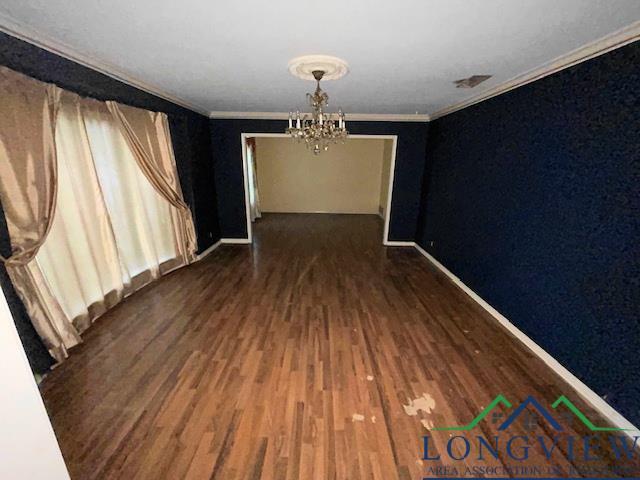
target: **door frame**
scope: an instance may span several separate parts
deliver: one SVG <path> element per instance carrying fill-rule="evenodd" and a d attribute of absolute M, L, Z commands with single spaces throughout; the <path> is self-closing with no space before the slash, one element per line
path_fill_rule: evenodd
<path fill-rule="evenodd" d="M 392 202 L 395 172 L 397 151 L 397 145 L 398 135 L 350 134 L 347 138 L 356 139 L 375 139 L 392 140 L 391 162 L 390 167 L 388 191 L 384 219 L 384 226 L 382 243 L 386 246 L 393 246 L 398 244 L 398 242 L 389 241 L 389 225 L 392 212 Z M 248 171 L 246 149 L 246 139 L 252 137 L 281 138 L 290 138 L 290 135 L 283 133 L 260 133 L 242 132 L 241 137 L 242 163 L 245 205 L 246 222 L 247 228 L 247 239 L 239 239 L 239 243 L 252 243 L 252 225 L 250 213 L 248 177 Z"/>

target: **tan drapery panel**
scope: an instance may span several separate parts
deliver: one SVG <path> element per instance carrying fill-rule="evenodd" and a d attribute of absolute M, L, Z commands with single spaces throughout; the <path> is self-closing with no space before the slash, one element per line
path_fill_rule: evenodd
<path fill-rule="evenodd" d="M 3 203 L 13 251 L 10 259 L 6 259 L 7 264 L 25 264 L 34 257 L 38 249 L 47 236 L 55 210 L 57 182 L 57 172 L 54 133 L 54 125 L 60 89 L 37 81 L 2 67 L 0 74 L 1 101 L 0 130 L 0 146 L 2 157 L 0 165 L 0 193 L 3 199 L 11 200 Z"/>
<path fill-rule="evenodd" d="M 256 153 L 256 143 L 255 138 L 251 137 L 246 140 L 246 147 L 248 175 L 249 198 L 250 212 L 250 218 L 253 223 L 257 218 L 261 218 L 261 212 L 260 199 L 258 187 Z"/>
<path fill-rule="evenodd" d="M 55 121 L 61 89 L 24 76 L 5 67 L 0 67 L 0 197 L 2 201 L 12 246 L 12 255 L 8 258 L 3 258 L 9 275 L 30 316 L 35 327 L 53 356 L 59 361 L 66 356 L 66 348 L 79 342 L 78 333 L 65 322 L 65 315 L 49 288 L 37 263 L 32 261 L 48 235 L 55 212 L 58 186 L 55 138 Z"/>
<path fill-rule="evenodd" d="M 174 155 L 170 138 L 170 134 L 166 115 L 120 104 L 116 102 L 106 101 L 107 105 L 134 155 L 135 159 L 143 173 L 156 190 L 174 207 L 172 211 L 178 251 L 186 263 L 190 263 L 195 260 L 196 242 L 196 235 L 191 211 L 184 201 L 178 177 Z"/>

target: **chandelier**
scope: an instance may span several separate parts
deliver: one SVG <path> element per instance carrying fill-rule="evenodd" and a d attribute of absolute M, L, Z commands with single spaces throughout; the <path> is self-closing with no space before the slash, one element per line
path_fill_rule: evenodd
<path fill-rule="evenodd" d="M 314 94 L 307 93 L 307 98 L 312 111 L 310 117 L 305 114 L 301 117 L 300 112 L 289 113 L 288 126 L 285 132 L 298 141 L 305 141 L 307 148 L 313 149 L 313 154 L 317 155 L 322 151 L 327 151 L 331 143 L 344 142 L 348 135 L 344 113 L 339 109 L 337 117 L 323 110 L 328 106 L 328 95 L 320 87 L 320 82 L 326 72 L 322 70 L 312 70 L 312 74 L 317 84 Z"/>

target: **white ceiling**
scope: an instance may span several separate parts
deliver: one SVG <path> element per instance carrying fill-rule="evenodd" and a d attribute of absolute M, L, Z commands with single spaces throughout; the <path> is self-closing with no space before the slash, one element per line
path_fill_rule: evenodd
<path fill-rule="evenodd" d="M 340 57 L 350 62 L 350 75 L 324 85 L 331 98 L 332 107 L 342 106 L 347 112 L 389 114 L 431 113 L 458 103 L 640 20 L 640 0 L 335 0 L 311 1 L 117 0 L 1 0 L 0 23 L 6 29 L 27 36 L 74 57 L 178 99 L 202 111 L 279 112 L 304 107 L 304 95 L 314 85 L 290 76 L 286 65 L 291 58 L 305 54 L 326 54 Z M 456 89 L 452 81 L 476 74 L 490 74 L 494 77 L 472 90 Z"/>

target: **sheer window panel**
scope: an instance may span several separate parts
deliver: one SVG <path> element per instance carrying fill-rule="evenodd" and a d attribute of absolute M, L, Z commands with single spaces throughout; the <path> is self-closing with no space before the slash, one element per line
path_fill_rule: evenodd
<path fill-rule="evenodd" d="M 36 260 L 44 274 L 46 280 L 66 315 L 80 331 L 84 330 L 95 317 L 122 297 L 126 275 L 121 270 L 114 236 L 97 177 L 77 97 L 63 94 L 56 124 L 56 146 L 58 162 L 58 186 L 56 211 L 48 237 L 39 251 Z"/>
<path fill-rule="evenodd" d="M 106 108 L 97 102 L 95 106 L 84 109 L 85 124 L 98 177 L 112 225 L 122 264 L 132 278 L 149 271 L 152 279 L 159 275 L 160 264 L 177 257 L 176 241 L 171 216 L 171 205 L 156 192 L 139 168 L 125 140 Z"/>

